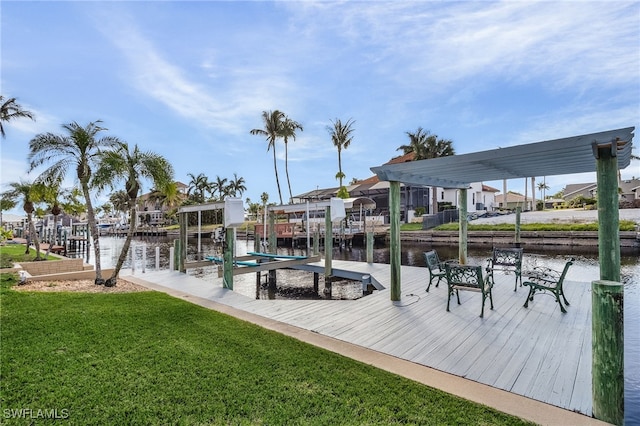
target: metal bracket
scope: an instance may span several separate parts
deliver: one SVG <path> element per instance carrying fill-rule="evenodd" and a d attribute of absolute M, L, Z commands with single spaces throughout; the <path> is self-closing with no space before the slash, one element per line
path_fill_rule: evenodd
<path fill-rule="evenodd" d="M 597 141 L 593 140 L 592 145 L 593 154 L 596 159 L 600 159 L 600 154 L 599 152 L 600 148 L 606 148 L 607 144 L 599 145 Z M 609 146 L 611 153 L 611 157 L 617 157 L 617 143 L 619 140 L 619 138 L 616 138 L 611 141 Z"/>

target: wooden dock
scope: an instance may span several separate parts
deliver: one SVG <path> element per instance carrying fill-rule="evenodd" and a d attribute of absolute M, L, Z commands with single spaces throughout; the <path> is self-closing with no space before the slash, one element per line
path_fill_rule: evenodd
<path fill-rule="evenodd" d="M 564 288 L 570 304 L 567 314 L 562 314 L 552 296 L 538 295 L 528 308 L 523 308 L 528 289 L 520 287 L 517 292 L 513 291 L 514 275 L 497 275 L 494 290 L 494 310 L 485 309 L 484 318 L 479 318 L 481 300 L 479 293 L 461 292 L 461 306 L 452 300 L 451 312 L 446 312 L 447 285 L 432 286 L 429 294 L 425 292 L 428 274 L 427 268 L 402 266 L 402 301 L 390 302 L 390 269 L 388 264 L 374 264 L 333 260 L 333 267 L 371 275 L 386 288 L 356 300 L 257 300 L 223 288 L 221 279 L 213 277 L 203 279 L 166 270 L 147 272 L 134 278 L 210 300 L 244 311 L 399 358 L 588 416 L 592 416 L 591 373 L 591 283 L 569 281 Z"/>

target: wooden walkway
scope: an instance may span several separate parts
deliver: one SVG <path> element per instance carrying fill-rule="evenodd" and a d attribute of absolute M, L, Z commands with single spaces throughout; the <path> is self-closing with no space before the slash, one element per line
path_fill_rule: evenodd
<path fill-rule="evenodd" d="M 485 309 L 484 318 L 480 318 L 481 295 L 474 292 L 460 292 L 461 306 L 452 300 L 450 312 L 446 312 L 447 290 L 444 282 L 425 293 L 428 275 L 427 268 L 402 266 L 402 301 L 391 302 L 389 290 L 390 271 L 388 264 L 374 264 L 333 260 L 332 267 L 370 274 L 387 288 L 357 300 L 257 300 L 222 288 L 221 279 L 212 277 L 204 279 L 165 270 L 137 274 L 136 278 L 233 307 L 254 314 L 377 351 L 582 414 L 592 416 L 591 383 L 591 284 L 586 282 L 565 282 L 565 291 L 570 304 L 567 314 L 562 314 L 552 296 L 539 293 L 527 309 L 523 308 L 528 288 L 513 290 L 514 275 L 497 275 L 494 290 L 494 310 Z M 243 279 L 255 280 L 255 274 L 234 277 L 235 281 Z"/>

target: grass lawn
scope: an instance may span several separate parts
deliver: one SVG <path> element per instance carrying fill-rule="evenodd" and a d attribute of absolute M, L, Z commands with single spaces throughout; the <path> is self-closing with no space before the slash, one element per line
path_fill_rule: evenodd
<path fill-rule="evenodd" d="M 25 262 L 29 262 L 34 260 L 36 256 L 36 249 L 30 246 L 29 254 L 25 254 L 26 248 L 25 244 L 8 244 L 6 245 L 0 246 L 0 268 L 11 268 L 14 263 Z M 45 258 L 44 253 L 41 253 L 41 258 L 48 260 L 57 260 L 58 258 L 48 256 Z"/>
<path fill-rule="evenodd" d="M 10 409 L 56 410 L 73 424 L 327 424 L 390 424 L 451 425 L 456 424 L 507 425 L 526 424 L 521 420 L 400 377 L 265 329 L 157 292 L 118 294 L 54 293 L 17 292 L 11 289 L 16 276 L 3 273 L 0 289 L 1 317 L 1 424 L 27 424 L 24 419 L 7 418 Z"/>

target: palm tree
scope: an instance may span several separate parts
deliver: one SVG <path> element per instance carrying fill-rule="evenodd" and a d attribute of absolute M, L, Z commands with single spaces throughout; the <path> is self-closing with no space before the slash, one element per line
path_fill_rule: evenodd
<path fill-rule="evenodd" d="M 164 157 L 152 152 L 141 152 L 136 144 L 131 151 L 127 142 L 119 142 L 114 150 L 105 151 L 100 154 L 101 163 L 93 178 L 94 186 L 101 190 L 108 186 L 113 188 L 115 183 L 121 181 L 125 181 L 125 190 L 128 197 L 130 224 L 124 244 L 111 277 L 106 280 L 105 286 L 110 287 L 115 286 L 117 282 L 117 277 L 127 256 L 132 238 L 135 232 L 136 218 L 136 201 L 142 185 L 141 178 L 150 178 L 156 187 L 163 187 L 173 180 L 173 169 L 171 165 Z"/>
<path fill-rule="evenodd" d="M 188 175 L 192 180 L 189 182 L 187 194 L 190 195 L 193 190 L 193 198 L 196 203 L 204 203 L 205 199 L 205 193 L 211 190 L 212 186 L 207 177 L 204 173 L 200 173 L 196 176 L 189 172 Z"/>
<path fill-rule="evenodd" d="M 222 178 L 217 175 L 215 180 L 212 184 L 211 191 L 212 197 L 215 198 L 215 192 L 218 191 L 218 198 L 217 196 L 218 201 L 222 201 L 227 193 L 228 192 L 227 183 L 227 178 Z"/>
<path fill-rule="evenodd" d="M 10 202 L 14 202 L 18 201 L 22 203 L 24 211 L 27 215 L 27 221 L 29 232 L 29 240 L 33 242 L 36 250 L 36 261 L 43 260 L 40 255 L 40 246 L 38 236 L 33 221 L 33 215 L 35 208 L 35 202 L 37 202 L 42 193 L 42 185 L 37 183 L 32 183 L 20 180 L 20 182 L 12 182 L 7 185 L 12 188 L 2 193 L 2 199 L 9 200 Z M 27 242 L 25 254 L 29 254 L 30 243 Z"/>
<path fill-rule="evenodd" d="M 83 195 L 80 189 L 76 187 L 74 187 L 67 190 L 63 191 L 62 196 L 62 207 L 63 211 L 70 215 L 79 216 L 86 212 L 86 206 L 80 199 Z"/>
<path fill-rule="evenodd" d="M 541 194 L 542 206 L 542 210 L 544 210 L 545 204 L 545 191 L 551 188 L 546 184 L 546 181 L 542 181 L 544 182 L 539 182 L 537 185 L 537 187 Z"/>
<path fill-rule="evenodd" d="M 113 208 L 116 212 L 122 213 L 126 216 L 126 215 L 129 210 L 129 201 L 127 193 L 123 190 L 118 190 L 109 195 L 109 200 L 112 204 Z"/>
<path fill-rule="evenodd" d="M 301 124 L 285 116 L 282 126 L 281 135 L 283 139 L 285 146 L 285 169 L 287 180 L 290 197 L 289 202 L 290 204 L 292 201 L 292 193 L 289 176 L 288 169 L 288 139 L 291 138 L 294 140 L 296 139 L 296 130 L 304 131 Z"/>
<path fill-rule="evenodd" d="M 6 136 L 4 127 L 2 122 L 8 122 L 14 119 L 19 118 L 29 118 L 35 121 L 34 116 L 31 112 L 23 109 L 20 105 L 16 103 L 16 98 L 9 98 L 5 101 L 5 97 L 0 95 L 0 133 L 4 139 Z"/>
<path fill-rule="evenodd" d="M 396 150 L 402 150 L 404 154 L 414 153 L 414 160 L 430 159 L 448 156 L 456 154 L 451 140 L 443 139 L 438 139 L 437 135 L 431 134 L 429 130 L 425 131 L 422 127 L 418 127 L 416 131 L 412 133 L 407 131 L 406 133 L 410 140 L 409 145 L 402 145 Z M 435 186 L 431 188 L 432 196 L 432 201 L 435 212 L 437 212 L 437 192 Z"/>
<path fill-rule="evenodd" d="M 69 168 L 75 166 L 76 174 L 86 202 L 89 228 L 92 235 L 95 259 L 95 269 L 96 273 L 95 284 L 100 285 L 105 283 L 101 273 L 99 234 L 90 192 L 90 182 L 92 175 L 92 168 L 95 168 L 102 149 L 112 147 L 119 143 L 118 138 L 107 136 L 97 139 L 97 134 L 108 129 L 100 127 L 101 120 L 90 123 L 83 127 L 75 122 L 62 126 L 68 135 L 57 135 L 50 133 L 36 135 L 30 142 L 30 151 L 28 156 L 31 170 L 47 163 L 52 163 L 41 175 L 40 180 L 55 179 L 63 180 Z"/>
<path fill-rule="evenodd" d="M 57 220 L 58 216 L 62 211 L 59 200 L 61 195 L 61 180 L 57 179 L 48 181 L 42 182 L 44 191 L 43 192 L 43 201 L 49 204 L 49 210 L 54 217 L 53 221 L 54 241 L 57 231 Z M 48 256 L 53 245 L 51 241 L 49 241 L 49 245 L 45 256 Z"/>
<path fill-rule="evenodd" d="M 333 145 L 337 148 L 338 154 L 338 160 L 339 170 L 335 177 L 339 179 L 339 184 L 340 188 L 344 187 L 342 183 L 345 176 L 342 170 L 341 157 L 342 150 L 348 148 L 353 138 L 352 134 L 354 130 L 352 127 L 355 122 L 353 119 L 349 119 L 346 123 L 343 124 L 340 119 L 336 119 L 336 121 L 332 123 L 333 127 L 329 126 L 326 128 L 330 132 Z"/>
<path fill-rule="evenodd" d="M 164 207 L 168 208 L 168 213 L 165 214 L 165 218 L 172 217 L 175 213 L 175 208 L 181 204 L 185 200 L 185 195 L 181 192 L 179 190 L 176 182 L 172 181 L 160 187 L 157 187 L 152 190 L 149 196 L 149 200 L 158 204 L 161 208 Z"/>
<path fill-rule="evenodd" d="M 230 182 L 228 188 L 229 195 L 236 197 L 241 197 L 244 192 L 246 191 L 245 180 L 243 177 L 238 177 L 236 173 L 234 173 L 234 178 Z"/>
<path fill-rule="evenodd" d="M 249 134 L 265 136 L 268 143 L 268 151 L 273 147 L 273 156 L 274 168 L 278 192 L 281 206 L 283 204 L 281 191 L 279 181 L 276 158 L 276 139 L 282 135 L 283 123 L 286 117 L 284 113 L 278 110 L 271 111 L 262 111 L 262 117 L 264 125 L 264 129 L 252 129 Z"/>

